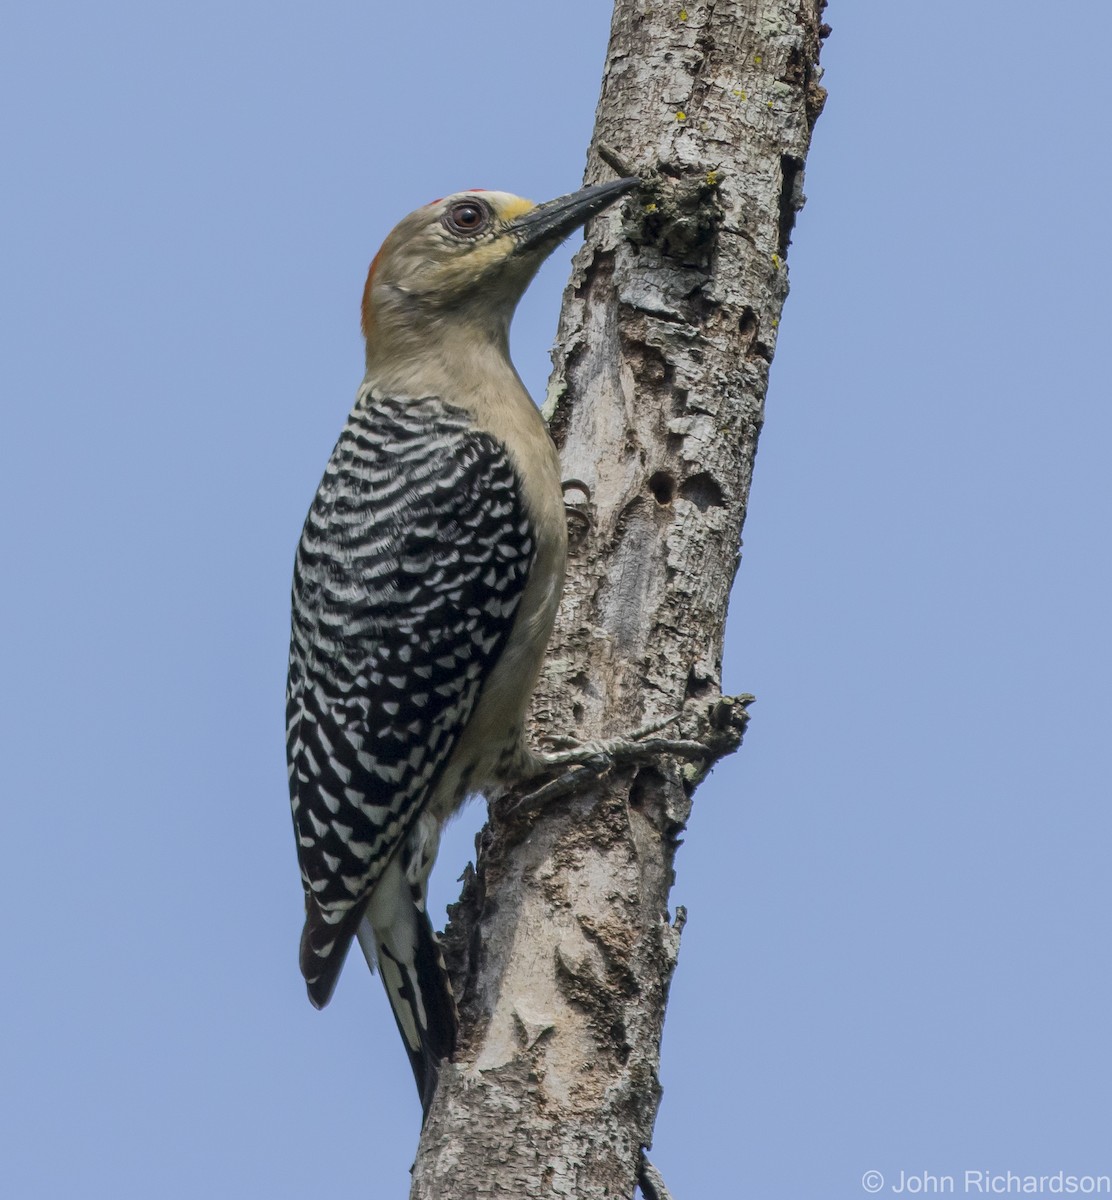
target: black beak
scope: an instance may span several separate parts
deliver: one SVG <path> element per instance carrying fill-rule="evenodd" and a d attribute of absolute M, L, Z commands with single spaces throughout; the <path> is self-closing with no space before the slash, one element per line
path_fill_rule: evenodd
<path fill-rule="evenodd" d="M 543 250 L 547 253 L 589 219 L 638 186 L 640 182 L 639 178 L 631 177 L 594 185 L 574 193 L 541 204 L 514 222 L 508 229 L 517 239 L 516 254 Z"/>

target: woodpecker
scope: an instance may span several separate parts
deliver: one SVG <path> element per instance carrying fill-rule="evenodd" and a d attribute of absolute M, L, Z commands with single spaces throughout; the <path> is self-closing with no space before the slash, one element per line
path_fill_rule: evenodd
<path fill-rule="evenodd" d="M 287 751 L 293 819 L 306 908 L 299 958 L 310 1000 L 319 1009 L 329 1001 L 353 938 L 380 974 L 411 1062 L 426 1117 L 442 1062 L 454 1051 L 458 1022 L 451 987 L 426 907 L 426 888 L 443 824 L 468 796 L 531 775 L 541 761 L 524 742 L 524 720 L 560 599 L 566 563 L 566 523 L 557 450 L 509 358 L 509 328 L 516 305 L 544 259 L 576 228 L 638 185 L 622 178 L 538 205 L 504 192 L 472 190 L 441 198 L 410 214 L 389 234 L 370 266 L 361 307 L 367 370 L 307 517 L 295 557 L 287 705 Z"/>

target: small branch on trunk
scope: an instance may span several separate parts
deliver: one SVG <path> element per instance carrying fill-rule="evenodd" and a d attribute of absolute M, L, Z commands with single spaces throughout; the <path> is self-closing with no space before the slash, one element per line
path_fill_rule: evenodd
<path fill-rule="evenodd" d="M 673 1200 L 659 1172 L 642 1151 L 642 1157 L 640 1171 L 638 1177 L 638 1183 L 645 1200 Z"/>

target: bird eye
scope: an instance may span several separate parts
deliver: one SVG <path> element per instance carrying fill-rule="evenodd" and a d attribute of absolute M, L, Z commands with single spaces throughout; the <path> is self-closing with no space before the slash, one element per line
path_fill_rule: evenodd
<path fill-rule="evenodd" d="M 462 235 L 471 236 L 483 232 L 490 223 L 489 209 L 477 201 L 463 201 L 452 205 L 445 215 L 444 223 L 451 232 Z"/>

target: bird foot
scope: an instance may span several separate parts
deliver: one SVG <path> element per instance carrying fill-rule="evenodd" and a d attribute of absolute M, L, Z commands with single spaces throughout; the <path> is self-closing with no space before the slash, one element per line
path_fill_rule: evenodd
<path fill-rule="evenodd" d="M 702 742 L 684 738 L 655 736 L 677 719 L 678 714 L 641 727 L 624 737 L 572 744 L 568 748 L 535 756 L 535 766 L 529 778 L 547 775 L 554 771 L 561 773 L 520 798 L 510 806 L 509 812 L 516 816 L 533 810 L 574 791 L 591 777 L 598 777 L 617 767 L 631 765 L 664 755 L 671 755 L 687 759 L 706 758 L 710 752 Z"/>

